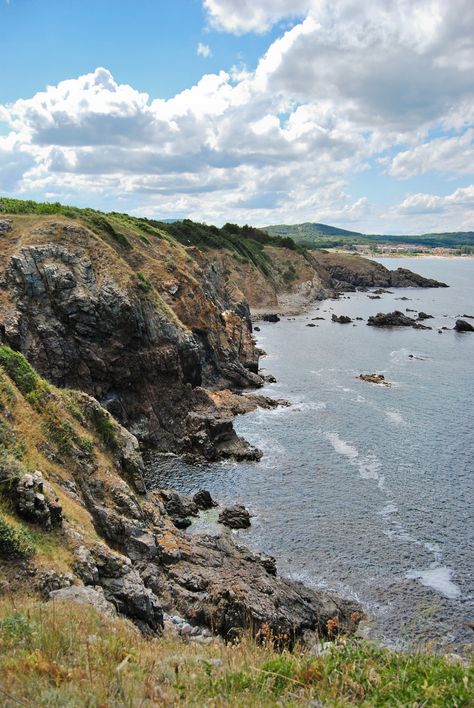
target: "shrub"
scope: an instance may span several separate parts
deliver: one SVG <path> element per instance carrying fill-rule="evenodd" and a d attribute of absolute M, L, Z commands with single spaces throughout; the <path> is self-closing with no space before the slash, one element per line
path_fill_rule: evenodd
<path fill-rule="evenodd" d="M 21 392 L 24 394 L 29 394 L 35 391 L 40 381 L 40 378 L 21 353 L 15 351 L 4 345 L 0 345 L 0 363 Z"/>
<path fill-rule="evenodd" d="M 136 273 L 136 276 L 138 280 L 138 285 L 141 289 L 145 291 L 145 292 L 151 290 L 153 286 L 151 282 L 143 272 L 140 271 Z"/>
<path fill-rule="evenodd" d="M 0 516 L 0 557 L 6 559 L 26 559 L 32 557 L 36 551 L 34 542 L 30 533 L 25 529 L 20 527 L 16 527 L 5 519 L 4 517 Z"/>
<path fill-rule="evenodd" d="M 110 448 L 116 448 L 116 425 L 110 415 L 103 408 L 96 408 L 92 414 L 92 421 L 96 430 L 101 438 L 103 443 Z"/>

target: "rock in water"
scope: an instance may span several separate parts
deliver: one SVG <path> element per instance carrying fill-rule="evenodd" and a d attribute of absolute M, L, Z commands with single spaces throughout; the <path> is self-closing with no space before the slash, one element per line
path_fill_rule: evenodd
<path fill-rule="evenodd" d="M 333 313 L 331 318 L 333 322 L 341 323 L 342 324 L 350 323 L 353 321 L 352 320 L 349 316 L 343 315 L 338 316 L 334 314 Z"/>
<path fill-rule="evenodd" d="M 207 510 L 217 506 L 217 503 L 213 500 L 209 491 L 202 489 L 197 492 L 193 497 L 193 500 L 197 507 L 202 510 Z"/>
<path fill-rule="evenodd" d="M 386 381 L 384 375 L 380 374 L 373 373 L 371 374 L 360 374 L 357 378 L 364 381 L 380 385 L 384 385 L 390 388 L 391 384 Z"/>
<path fill-rule="evenodd" d="M 374 316 L 368 317 L 367 325 L 371 326 L 380 327 L 413 326 L 416 321 L 399 311 L 395 311 L 390 313 L 378 313 Z"/>
<path fill-rule="evenodd" d="M 421 310 L 418 314 L 418 319 L 421 320 L 431 319 L 434 317 L 422 311 Z"/>
<path fill-rule="evenodd" d="M 280 317 L 276 314 L 272 313 L 268 314 L 263 314 L 261 318 L 263 321 L 275 323 L 280 321 Z"/>
<path fill-rule="evenodd" d="M 458 319 L 455 324 L 455 325 L 454 329 L 459 332 L 474 332 L 474 326 L 464 320 L 460 319 Z"/>
<path fill-rule="evenodd" d="M 235 506 L 226 508 L 219 514 L 218 521 L 224 525 L 234 529 L 248 528 L 251 524 L 250 519 L 250 515 L 243 505 L 235 505 Z"/>

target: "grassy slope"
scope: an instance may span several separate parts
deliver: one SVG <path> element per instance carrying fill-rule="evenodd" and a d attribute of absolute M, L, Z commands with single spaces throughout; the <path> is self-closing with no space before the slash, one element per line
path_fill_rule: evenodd
<path fill-rule="evenodd" d="M 272 236 L 290 237 L 298 244 L 310 247 L 327 248 L 344 245 L 357 244 L 374 244 L 379 243 L 421 245 L 431 247 L 448 247 L 453 248 L 474 247 L 474 231 L 467 232 L 433 233 L 417 235 L 389 235 L 363 234 L 317 223 L 306 223 L 292 225 L 273 225 L 264 228 Z"/>
<path fill-rule="evenodd" d="M 252 263 L 266 275 L 271 277 L 271 268 L 268 257 L 264 250 L 265 245 L 269 245 L 297 250 L 295 243 L 290 238 L 284 239 L 274 237 L 261 230 L 247 226 L 240 227 L 234 224 L 226 224 L 221 228 L 187 220 L 170 223 L 135 217 L 125 214 L 115 212 L 105 213 L 90 209 L 81 209 L 56 203 L 43 203 L 5 198 L 0 198 L 0 214 L 7 214 L 48 216 L 55 215 L 78 220 L 94 231 L 109 237 L 128 251 L 134 248 L 133 236 L 138 236 L 145 244 L 156 238 L 166 239 L 171 243 L 198 247 L 204 251 L 214 249 L 224 249 L 243 262 Z"/>
<path fill-rule="evenodd" d="M 443 659 L 425 654 L 403 654 L 387 651 L 365 643 L 346 642 L 332 648 L 323 656 L 311 657 L 301 651 L 276 653 L 268 646 L 258 646 L 249 638 L 236 646 L 192 644 L 178 638 L 144 639 L 127 621 L 106 619 L 83 607 L 78 614 L 77 607 L 69 603 L 39 604 L 30 600 L 8 599 L 0 603 L 0 702 L 6 706 L 17 705 L 19 701 L 32 706 L 140 706 L 163 705 L 202 706 L 306 706 L 315 701 L 314 705 L 341 706 L 350 704 L 370 706 L 471 706 L 473 671 L 461 665 L 450 665 Z"/>

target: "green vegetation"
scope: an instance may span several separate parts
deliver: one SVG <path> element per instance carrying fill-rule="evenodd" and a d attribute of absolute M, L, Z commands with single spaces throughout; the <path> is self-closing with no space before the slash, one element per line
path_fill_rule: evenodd
<path fill-rule="evenodd" d="M 14 382 L 22 394 L 30 394 L 36 391 L 41 380 L 40 378 L 21 353 L 15 351 L 4 345 L 0 345 L 0 364 Z"/>
<path fill-rule="evenodd" d="M 116 431 L 117 427 L 112 417 L 102 408 L 93 409 L 92 416 L 92 422 L 104 445 L 110 449 L 114 449 L 117 443 L 116 438 Z"/>
<path fill-rule="evenodd" d="M 14 524 L 5 518 L 0 510 L 0 558 L 5 559 L 26 559 L 31 557 L 35 554 L 36 550 L 33 538 L 27 529 L 18 524 Z"/>
<path fill-rule="evenodd" d="M 300 651 L 277 653 L 269 646 L 259 646 L 249 638 L 244 638 L 240 645 L 213 644 L 204 646 L 169 636 L 158 639 L 145 639 L 125 621 L 108 619 L 85 607 L 79 612 L 74 604 L 61 602 L 43 604 L 17 598 L 14 605 L 7 599 L 0 601 L 0 684 L 5 705 L 22 704 L 40 706 L 227 706 L 252 707 L 325 705 L 329 707 L 358 706 L 383 706 L 466 707 L 472 704 L 472 668 L 457 664 L 451 665 L 442 658 L 427 654 L 391 652 L 367 643 L 351 641 L 334 646 L 323 655 L 312 657 Z"/>
<path fill-rule="evenodd" d="M 181 221 L 167 222 L 134 217 L 116 212 L 104 213 L 91 209 L 83 209 L 63 205 L 58 202 L 46 203 L 5 198 L 0 198 L 0 214 L 39 215 L 58 215 L 78 220 L 93 231 L 116 241 L 122 248 L 129 250 L 133 248 L 133 236 L 138 237 L 141 243 L 150 244 L 150 236 L 186 246 L 196 246 L 202 250 L 215 249 L 225 249 L 243 263 L 249 262 L 256 266 L 267 276 L 271 275 L 270 259 L 264 250 L 264 246 L 284 247 L 293 250 L 304 251 L 289 237 L 275 237 L 264 231 L 247 225 L 241 227 L 235 224 L 227 223 L 222 228 L 202 223 L 197 223 L 187 219 Z M 152 286 L 143 274 L 137 273 L 141 289 L 148 289 Z"/>
<path fill-rule="evenodd" d="M 152 285 L 151 281 L 147 278 L 143 272 L 139 271 L 140 272 L 137 272 L 136 276 L 138 280 L 138 286 L 143 290 L 146 292 L 152 289 Z"/>
<path fill-rule="evenodd" d="M 390 235 L 364 234 L 318 223 L 307 222 L 302 224 L 288 225 L 272 225 L 264 228 L 271 236 L 278 236 L 284 239 L 291 237 L 298 245 L 310 248 L 326 248 L 349 247 L 355 244 L 404 244 L 416 246 L 423 246 L 431 248 L 441 247 L 461 249 L 469 249 L 465 253 L 474 252 L 474 232 L 433 233 L 417 235 Z"/>

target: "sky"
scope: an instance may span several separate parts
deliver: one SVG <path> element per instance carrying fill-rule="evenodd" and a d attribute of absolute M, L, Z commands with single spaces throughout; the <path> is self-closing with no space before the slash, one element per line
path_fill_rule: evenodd
<path fill-rule="evenodd" d="M 157 218 L 189 218 L 219 225 L 228 221 L 258 225 L 312 221 L 370 233 L 413 233 L 474 229 L 474 2 L 468 0 L 144 0 L 0 0 L 0 195 L 64 203 Z"/>

